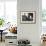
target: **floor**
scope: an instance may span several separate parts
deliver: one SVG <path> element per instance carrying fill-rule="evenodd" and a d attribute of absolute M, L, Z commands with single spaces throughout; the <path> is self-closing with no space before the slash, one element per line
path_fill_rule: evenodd
<path fill-rule="evenodd" d="M 0 42 L 0 46 L 5 46 L 5 42 L 3 41 L 4 42 Z"/>
<path fill-rule="evenodd" d="M 0 46 L 5 46 L 5 41 L 1 42 L 0 40 Z M 46 43 L 41 44 L 43 45 L 39 45 L 42 46 L 46 46 Z M 37 44 L 33 44 L 33 46 L 39 46 Z"/>

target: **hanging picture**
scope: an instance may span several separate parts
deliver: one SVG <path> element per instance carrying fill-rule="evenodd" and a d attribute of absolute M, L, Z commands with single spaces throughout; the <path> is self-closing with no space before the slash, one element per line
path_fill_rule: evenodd
<path fill-rule="evenodd" d="M 34 11 L 21 11 L 20 13 L 21 17 L 20 21 L 22 22 L 20 23 L 24 23 L 27 24 L 25 23 L 29 24 L 27 23 L 32 24 L 36 23 L 36 12 Z"/>

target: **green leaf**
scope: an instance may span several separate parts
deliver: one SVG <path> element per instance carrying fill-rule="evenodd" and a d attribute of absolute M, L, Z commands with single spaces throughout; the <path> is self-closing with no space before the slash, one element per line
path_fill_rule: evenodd
<path fill-rule="evenodd" d="M 1 27 L 4 23 L 5 22 L 4 19 L 0 18 L 0 25 Z"/>

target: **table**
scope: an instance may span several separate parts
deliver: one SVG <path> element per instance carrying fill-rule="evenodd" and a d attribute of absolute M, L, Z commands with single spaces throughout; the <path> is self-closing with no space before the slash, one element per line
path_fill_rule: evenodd
<path fill-rule="evenodd" d="M 3 30 L 0 30 L 1 34 L 1 43 L 2 41 L 2 34 Z"/>

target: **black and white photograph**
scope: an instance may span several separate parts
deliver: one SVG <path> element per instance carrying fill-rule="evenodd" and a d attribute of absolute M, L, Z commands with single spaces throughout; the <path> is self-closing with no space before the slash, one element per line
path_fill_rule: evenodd
<path fill-rule="evenodd" d="M 34 11 L 25 11 L 23 12 L 22 10 L 21 15 L 21 23 L 35 23 L 36 21 L 36 12 Z"/>

